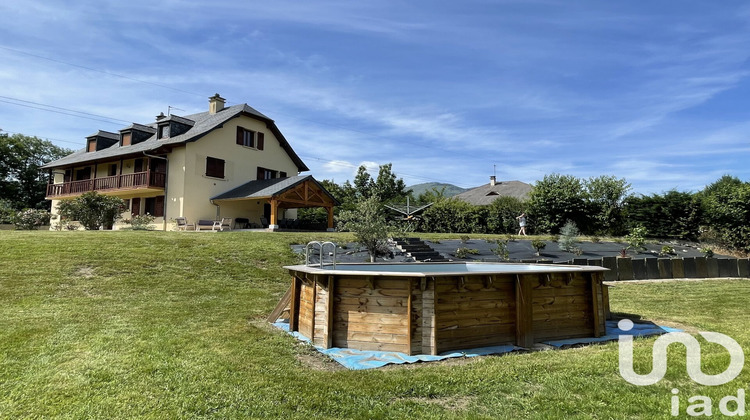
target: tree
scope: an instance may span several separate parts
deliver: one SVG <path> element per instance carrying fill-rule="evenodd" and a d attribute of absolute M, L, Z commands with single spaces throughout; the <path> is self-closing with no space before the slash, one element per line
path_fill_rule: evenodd
<path fill-rule="evenodd" d="M 373 196 L 359 202 L 354 211 L 345 211 L 340 213 L 339 218 L 339 229 L 343 231 L 350 231 L 354 232 L 355 240 L 367 249 L 370 255 L 370 261 L 375 262 L 376 256 L 382 254 L 387 251 L 387 241 L 389 228 L 379 196 Z"/>
<path fill-rule="evenodd" d="M 624 178 L 617 178 L 613 176 L 590 177 L 585 183 L 588 197 L 589 211 L 590 219 L 592 223 L 592 230 L 595 234 L 599 232 L 615 236 L 620 235 L 624 232 L 624 218 L 622 212 L 624 201 L 630 194 L 631 186 Z"/>
<path fill-rule="evenodd" d="M 510 196 L 500 196 L 487 207 L 488 211 L 487 228 L 488 233 L 515 233 L 518 229 L 518 222 L 516 217 L 525 211 L 526 204 L 518 198 Z"/>
<path fill-rule="evenodd" d="M 18 134 L 10 135 L 0 133 L 0 198 L 10 201 L 16 210 L 27 208 L 44 209 L 49 210 L 49 202 L 45 201 L 47 178 L 40 169 L 42 165 L 72 153 L 72 151 L 56 146 L 49 141 Z"/>
<path fill-rule="evenodd" d="M 721 245 L 740 250 L 744 252 L 750 252 L 750 183 L 742 182 L 732 177 L 725 176 L 716 182 L 706 187 L 701 194 L 702 207 L 704 211 L 704 221 L 714 233 Z"/>
<path fill-rule="evenodd" d="M 397 177 L 392 171 L 392 164 L 388 163 L 380 166 L 378 176 L 372 185 L 372 194 L 378 196 L 384 203 L 388 203 L 405 201 L 409 191 L 407 191 L 403 179 Z"/>
<path fill-rule="evenodd" d="M 672 191 L 662 194 L 653 194 L 649 196 L 630 196 L 625 201 L 623 212 L 626 227 L 631 229 L 641 225 L 652 237 L 694 240 L 698 237 L 701 218 L 701 208 L 700 201 L 694 193 Z"/>
<path fill-rule="evenodd" d="M 587 207 L 587 193 L 581 180 L 573 176 L 556 174 L 545 175 L 542 181 L 535 183 L 530 194 L 529 205 L 529 218 L 533 221 L 532 226 L 539 232 L 558 233 L 565 223 L 570 220 L 580 227 L 584 227 L 585 232 L 590 225 L 586 211 Z"/>
<path fill-rule="evenodd" d="M 58 204 L 58 209 L 60 214 L 63 219 L 79 221 L 87 230 L 98 230 L 101 226 L 105 229 L 111 229 L 115 221 L 125 209 L 125 204 L 123 200 L 117 197 L 98 194 L 97 192 L 93 191 L 82 194 L 74 199 L 66 200 L 61 200 Z"/>
<path fill-rule="evenodd" d="M 368 172 L 366 166 L 362 165 L 358 169 L 357 173 L 354 179 L 354 187 L 356 192 L 356 196 L 358 200 L 363 199 L 371 198 L 374 182 L 372 178 Z"/>

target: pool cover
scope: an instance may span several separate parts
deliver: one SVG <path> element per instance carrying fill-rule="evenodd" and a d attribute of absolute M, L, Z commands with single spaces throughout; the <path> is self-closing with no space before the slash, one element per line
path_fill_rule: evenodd
<path fill-rule="evenodd" d="M 345 348 L 333 348 L 325 349 L 318 346 L 314 346 L 319 352 L 326 355 L 347 368 L 353 370 L 360 370 L 376 368 L 391 364 L 399 364 L 445 360 L 449 358 L 470 357 L 502 354 L 526 349 L 512 345 L 484 347 L 443 353 L 439 355 L 417 355 L 411 356 L 399 352 L 377 351 L 368 351 Z M 635 323 L 632 329 L 626 332 L 619 329 L 616 321 L 606 321 L 607 334 L 601 337 L 581 338 L 551 341 L 544 342 L 544 344 L 559 348 L 576 345 L 617 340 L 620 334 L 627 334 L 639 337 L 663 334 L 669 332 L 679 332 L 679 330 L 650 323 Z M 289 333 L 289 324 L 285 321 L 279 321 L 272 325 Z M 302 341 L 311 342 L 308 338 L 293 330 L 292 335 Z"/>

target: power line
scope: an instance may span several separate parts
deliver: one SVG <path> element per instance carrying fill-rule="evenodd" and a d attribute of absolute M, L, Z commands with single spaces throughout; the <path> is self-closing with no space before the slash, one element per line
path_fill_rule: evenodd
<path fill-rule="evenodd" d="M 76 142 L 68 140 L 65 140 L 53 138 L 31 135 L 24 133 L 0 129 L 0 133 L 18 134 L 21 135 L 29 137 L 35 137 L 40 138 L 44 140 L 61 142 L 66 143 L 76 144 L 80 146 L 81 146 L 81 142 Z"/>
<path fill-rule="evenodd" d="M 35 105 L 43 107 L 48 108 L 70 112 L 78 114 L 91 116 L 108 120 L 119 121 L 129 124 L 132 122 L 130 121 L 120 119 L 82 111 L 45 104 L 11 97 L 4 96 L 0 95 L 0 98 L 23 103 Z M 16 104 L 12 102 L 6 102 L 6 103 Z M 64 114 L 67 115 L 72 115 L 70 114 Z"/>
<path fill-rule="evenodd" d="M 188 91 L 156 83 L 143 80 L 120 74 L 93 68 L 47 57 L 16 49 L 0 45 L 0 49 L 3 49 L 9 51 L 57 63 L 79 68 L 112 76 L 122 78 L 128 80 L 146 84 L 163 88 L 187 94 L 199 96 L 205 96 L 202 94 Z"/>
<path fill-rule="evenodd" d="M 0 102 L 35 109 L 71 116 L 102 122 L 114 125 L 123 125 L 120 123 L 116 123 L 110 120 L 106 119 L 101 119 L 106 117 L 98 118 L 88 117 L 84 115 L 78 115 L 74 113 L 79 111 L 72 110 L 66 110 L 70 112 L 64 112 L 56 109 L 44 108 L 42 104 L 42 106 L 37 106 L 15 102 L 0 99 Z"/>

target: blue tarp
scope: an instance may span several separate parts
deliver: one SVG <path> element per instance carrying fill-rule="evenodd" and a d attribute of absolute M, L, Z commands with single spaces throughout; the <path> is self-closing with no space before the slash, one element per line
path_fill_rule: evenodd
<path fill-rule="evenodd" d="M 502 354 L 526 349 L 512 345 L 484 347 L 444 353 L 439 355 L 417 355 L 411 356 L 400 352 L 378 351 L 368 351 L 344 348 L 333 348 L 325 349 L 318 346 L 314 346 L 318 351 L 328 356 L 350 370 L 358 370 L 376 368 L 391 364 L 398 364 L 435 361 L 444 360 L 449 358 L 470 357 L 498 354 Z M 544 343 L 558 348 L 571 345 L 592 343 L 617 340 L 619 334 L 628 334 L 636 336 L 642 336 L 657 335 L 678 330 L 649 323 L 636 323 L 630 331 L 626 332 L 619 329 L 616 321 L 607 321 L 607 334 L 602 337 L 583 338 L 549 341 Z M 280 321 L 272 324 L 277 327 L 289 333 L 289 323 Z M 309 343 L 310 339 L 294 331 L 290 333 L 298 339 Z"/>
<path fill-rule="evenodd" d="M 616 341 L 619 335 L 631 335 L 637 337 L 641 337 L 665 334 L 669 332 L 681 332 L 682 330 L 672 328 L 664 326 L 660 326 L 649 322 L 638 323 L 634 323 L 632 329 L 628 331 L 624 331 L 618 328 L 617 321 L 611 320 L 606 322 L 606 335 L 599 337 L 591 337 L 546 341 L 542 343 L 559 348 L 566 346 L 581 344 L 586 344 L 612 341 Z"/>

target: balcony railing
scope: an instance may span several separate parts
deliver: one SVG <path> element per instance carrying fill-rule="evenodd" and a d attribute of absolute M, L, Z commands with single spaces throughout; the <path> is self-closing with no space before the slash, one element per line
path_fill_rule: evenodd
<path fill-rule="evenodd" d="M 158 172 L 144 171 L 130 174 L 118 175 L 100 178 L 54 184 L 48 184 L 47 189 L 47 197 L 54 197 L 72 195 L 77 195 L 91 191 L 107 191 L 126 190 L 144 188 L 165 188 L 166 174 Z"/>

